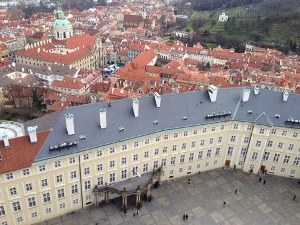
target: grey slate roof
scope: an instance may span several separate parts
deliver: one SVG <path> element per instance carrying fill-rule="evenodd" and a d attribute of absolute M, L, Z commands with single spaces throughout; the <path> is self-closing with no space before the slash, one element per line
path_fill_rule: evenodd
<path fill-rule="evenodd" d="M 195 92 L 190 92 L 179 94 L 162 95 L 161 107 L 157 108 L 155 102 L 154 97 L 147 97 L 139 98 L 139 117 L 134 117 L 132 106 L 132 99 L 124 99 L 110 102 L 111 108 L 108 102 L 83 105 L 66 108 L 58 115 L 57 121 L 44 145 L 34 161 L 38 161 L 82 151 L 93 148 L 119 142 L 120 141 L 157 132 L 209 123 L 213 123 L 231 120 L 255 122 L 259 124 L 270 126 L 272 124 L 280 126 L 290 126 L 296 128 L 300 128 L 300 124 L 294 125 L 285 123 L 286 118 L 291 116 L 296 119 L 300 119 L 300 95 L 290 94 L 289 98 L 287 102 L 283 102 L 282 97 L 282 92 L 276 92 L 268 90 L 260 90 L 259 95 L 254 95 L 252 88 L 249 102 L 242 102 L 241 98 L 243 91 L 243 86 L 238 88 L 218 89 L 217 102 L 210 102 L 209 96 L 207 91 Z M 65 116 L 66 112 L 74 115 L 75 135 L 68 136 L 66 129 Z M 108 127 L 104 129 L 100 129 L 99 120 L 99 109 L 107 109 L 107 121 Z M 77 140 L 77 146 L 73 146 L 59 150 L 49 151 L 49 147 L 75 140 Z M 232 112 L 232 116 L 205 119 L 207 114 L 224 112 Z M 79 135 L 86 135 L 86 140 L 80 140 Z M 275 118 L 273 114 L 280 114 L 280 119 Z M 118 127 L 124 127 L 125 131 L 121 132 Z M 158 126 L 152 122 L 158 119 Z M 247 110 L 252 110 L 254 114 L 249 114 Z M 187 117 L 187 120 L 183 120 L 182 117 Z"/>

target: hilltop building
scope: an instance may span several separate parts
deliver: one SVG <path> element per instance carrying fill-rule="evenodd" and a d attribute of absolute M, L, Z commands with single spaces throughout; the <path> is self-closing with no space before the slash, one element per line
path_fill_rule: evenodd
<path fill-rule="evenodd" d="M 0 224 L 31 224 L 64 214 L 89 205 L 103 203 L 118 196 L 126 208 L 128 195 L 136 195 L 136 203 L 139 203 L 141 195 L 151 196 L 151 188 L 154 182 L 167 180 L 218 168 L 230 169 L 234 168 L 261 174 L 270 174 L 300 179 L 300 114 L 298 108 L 300 101 L 300 95 L 255 88 L 237 88 L 219 89 L 211 85 L 207 91 L 165 95 L 160 96 L 159 93 L 138 99 L 124 99 L 116 101 L 96 103 L 71 107 L 28 122 L 25 125 L 28 135 L 11 139 L 4 135 L 0 145 Z"/>
<path fill-rule="evenodd" d="M 219 21 L 222 22 L 227 22 L 229 18 L 225 13 L 224 10 L 221 15 L 219 17 Z"/>

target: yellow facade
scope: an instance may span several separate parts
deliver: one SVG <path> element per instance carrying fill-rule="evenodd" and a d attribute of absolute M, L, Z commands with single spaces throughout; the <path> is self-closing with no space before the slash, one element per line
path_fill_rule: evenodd
<path fill-rule="evenodd" d="M 251 167 L 256 174 L 261 168 L 261 164 L 271 174 L 288 177 L 300 178 L 300 151 L 299 130 L 282 127 L 269 127 L 243 122 L 230 121 L 161 132 L 98 148 L 33 164 L 29 169 L 29 175 L 24 175 L 25 170 L 12 171 L 13 179 L 7 179 L 11 174 L 1 174 L 0 179 L 1 184 L 0 195 L 0 224 L 30 224 L 61 215 L 97 202 L 92 191 L 95 185 L 102 186 L 108 184 L 125 180 L 134 176 L 133 169 L 142 174 L 163 165 L 162 181 L 180 177 L 208 170 L 224 167 L 226 160 L 230 160 L 229 166 L 249 172 Z M 21 209 L 15 213 L 13 204 L 19 201 Z M 27 192 L 26 187 L 30 182 L 33 190 Z M 72 186 L 77 185 L 77 193 L 72 193 Z M 32 205 L 32 197 L 35 197 L 35 206 Z M 104 199 L 101 194 L 98 200 Z M 47 193 L 51 195 L 48 203 L 48 197 Z M 14 187 L 17 193 L 13 195 Z M 268 151 L 269 157 L 264 156 Z"/>

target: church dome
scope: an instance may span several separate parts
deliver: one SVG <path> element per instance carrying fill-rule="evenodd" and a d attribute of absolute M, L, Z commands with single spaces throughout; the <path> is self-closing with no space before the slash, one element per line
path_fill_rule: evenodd
<path fill-rule="evenodd" d="M 54 29 L 65 28 L 71 28 L 72 26 L 72 24 L 66 19 L 57 19 L 55 20 L 53 25 Z"/>

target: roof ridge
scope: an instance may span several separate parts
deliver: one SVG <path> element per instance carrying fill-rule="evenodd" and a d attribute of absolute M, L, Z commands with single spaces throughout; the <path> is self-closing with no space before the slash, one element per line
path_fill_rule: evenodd
<path fill-rule="evenodd" d="M 267 113 L 263 112 L 254 120 L 254 123 L 264 125 L 266 125 L 262 123 L 258 123 L 260 120 L 265 119 L 265 121 L 267 125 L 268 126 L 272 126 L 274 125 L 270 119 L 266 114 Z"/>

